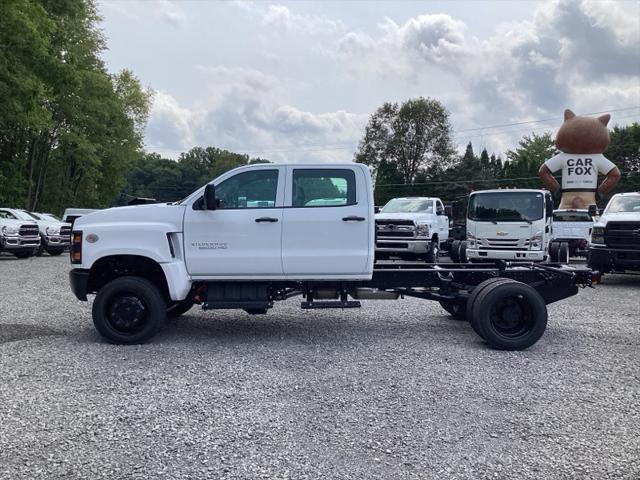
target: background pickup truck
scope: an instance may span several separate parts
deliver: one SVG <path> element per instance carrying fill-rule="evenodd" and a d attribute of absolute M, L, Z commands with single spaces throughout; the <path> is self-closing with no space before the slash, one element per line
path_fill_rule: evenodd
<path fill-rule="evenodd" d="M 588 247 L 591 234 L 591 230 L 594 224 L 593 218 L 586 209 L 559 209 L 553 211 L 552 237 L 552 244 L 549 248 L 554 248 L 553 243 L 561 243 L 566 242 L 569 248 L 569 252 L 570 256 L 586 256 L 588 252 Z"/>
<path fill-rule="evenodd" d="M 35 221 L 29 220 L 22 220 L 4 210 L 0 210 L 0 251 L 4 251 L 12 254 L 19 258 L 26 258 L 32 256 L 39 247 L 40 243 L 39 228 Z"/>
<path fill-rule="evenodd" d="M 538 340 L 547 326 L 546 304 L 578 293 L 578 285 L 592 284 L 590 271 L 550 266 L 457 266 L 384 263 L 375 265 L 375 231 L 372 180 L 367 166 L 360 164 L 284 165 L 256 164 L 229 171 L 178 203 L 113 208 L 77 218 L 72 232 L 70 284 L 77 298 L 87 301 L 87 294 L 97 294 L 91 308 L 95 327 L 105 339 L 117 343 L 141 343 L 152 337 L 161 327 L 167 316 L 179 316 L 198 303 L 204 309 L 242 309 L 251 314 L 264 314 L 278 301 L 300 296 L 302 309 L 360 308 L 360 300 L 398 300 L 402 295 L 438 301 L 453 318 L 469 320 L 473 329 L 494 348 L 510 350 L 527 348 Z M 431 199 L 434 208 L 438 208 L 437 199 Z"/>
<path fill-rule="evenodd" d="M 424 197 L 406 197 L 391 199 L 375 216 L 376 230 L 376 254 L 378 259 L 384 259 L 393 256 L 412 259 L 417 257 L 424 258 L 427 263 L 437 263 L 441 243 L 446 242 L 449 236 L 449 219 L 446 214 L 442 201 L 438 198 Z"/>
<path fill-rule="evenodd" d="M 588 257 L 588 263 L 589 267 L 602 273 L 632 271 L 640 271 L 640 192 L 615 194 L 610 200 L 601 217 L 597 220 L 592 229 Z"/>

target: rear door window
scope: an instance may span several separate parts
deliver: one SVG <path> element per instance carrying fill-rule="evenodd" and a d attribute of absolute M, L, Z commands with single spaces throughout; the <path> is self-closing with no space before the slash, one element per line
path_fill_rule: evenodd
<path fill-rule="evenodd" d="M 293 178 L 292 207 L 331 207 L 351 205 L 356 204 L 356 194 L 355 175 L 352 169 L 294 169 Z"/>

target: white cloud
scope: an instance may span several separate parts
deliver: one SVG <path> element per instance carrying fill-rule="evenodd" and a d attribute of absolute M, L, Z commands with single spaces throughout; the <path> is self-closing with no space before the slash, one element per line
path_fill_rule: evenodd
<path fill-rule="evenodd" d="M 169 0 L 160 0 L 156 14 L 163 21 L 177 28 L 183 27 L 187 22 L 187 18 L 184 12 L 177 3 Z"/>

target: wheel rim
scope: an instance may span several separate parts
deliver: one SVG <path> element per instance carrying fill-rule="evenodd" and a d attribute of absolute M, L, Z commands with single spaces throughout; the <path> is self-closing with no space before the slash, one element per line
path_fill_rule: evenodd
<path fill-rule="evenodd" d="M 510 338 L 517 338 L 529 332 L 533 325 L 533 312 L 531 306 L 522 295 L 510 296 L 504 298 L 499 301 L 491 308 L 490 317 L 492 327 L 496 332 L 502 336 Z"/>
<path fill-rule="evenodd" d="M 110 327 L 117 332 L 125 334 L 135 334 L 142 330 L 146 324 L 149 317 L 149 309 L 143 300 L 135 295 L 127 293 L 114 296 L 107 309 L 106 316 Z"/>

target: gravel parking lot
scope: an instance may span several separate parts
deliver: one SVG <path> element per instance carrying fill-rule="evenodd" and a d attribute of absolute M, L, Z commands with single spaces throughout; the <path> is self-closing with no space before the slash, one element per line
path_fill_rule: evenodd
<path fill-rule="evenodd" d="M 607 275 L 604 284 L 551 307 L 548 331 L 539 343 L 525 352 L 501 352 L 488 349 L 467 324 L 453 321 L 435 303 L 409 299 L 398 302 L 365 302 L 361 310 L 301 311 L 298 298 L 279 304 L 266 316 L 250 316 L 242 312 L 204 313 L 195 308 L 181 319 L 173 320 L 151 344 L 129 347 L 107 345 L 96 334 L 91 321 L 90 304 L 76 301 L 67 282 L 68 257 L 45 257 L 22 260 L 0 254 L 0 478 L 123 478 L 183 478 L 400 479 L 409 478 L 636 479 L 640 478 L 640 277 Z"/>

